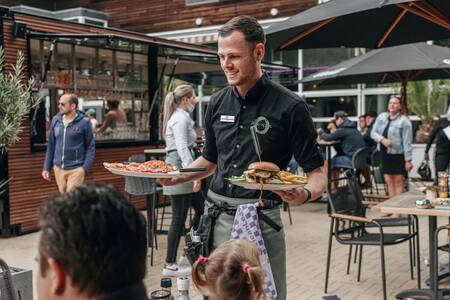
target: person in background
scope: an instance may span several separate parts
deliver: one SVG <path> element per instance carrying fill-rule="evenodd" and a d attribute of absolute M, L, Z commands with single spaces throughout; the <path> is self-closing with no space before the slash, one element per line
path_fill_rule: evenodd
<path fill-rule="evenodd" d="M 335 155 L 331 160 L 330 166 L 333 170 L 332 178 L 337 178 L 339 175 L 339 171 L 338 166 L 345 166 L 351 169 L 352 165 L 352 157 L 355 152 L 359 149 L 365 146 L 363 138 L 360 132 L 359 132 L 355 123 L 348 119 L 347 113 L 343 111 L 336 111 L 334 114 L 334 121 L 337 127 L 336 131 L 332 133 L 327 133 L 320 129 L 319 131 L 319 135 L 322 140 L 329 141 L 339 141 L 342 149 L 343 154 L 339 155 L 340 154 Z"/>
<path fill-rule="evenodd" d="M 359 131 L 364 135 L 367 130 L 366 115 L 360 115 L 358 119 L 358 123 Z"/>
<path fill-rule="evenodd" d="M 369 111 L 371 112 L 366 113 L 366 130 L 363 135 L 363 137 L 367 147 L 369 147 L 375 149 L 377 144 L 376 143 L 371 137 L 371 132 L 375 121 L 377 117 L 377 113 L 373 111 Z"/>
<path fill-rule="evenodd" d="M 195 286 L 201 291 L 209 295 L 211 299 L 234 300 L 260 300 L 264 295 L 264 270 L 261 264 L 259 250 L 254 244 L 247 240 L 240 239 L 228 241 L 222 244 L 211 254 L 209 258 L 201 257 L 194 263 L 192 271 L 192 279 Z"/>
<path fill-rule="evenodd" d="M 435 184 L 437 184 L 437 172 L 443 171 L 447 171 L 449 167 L 450 161 L 450 106 L 448 107 L 446 118 L 441 118 L 435 122 L 431 131 L 426 147 L 424 156 L 424 160 L 429 160 L 429 151 L 434 140 L 436 139 L 435 160 Z"/>
<path fill-rule="evenodd" d="M 378 148 L 381 154 L 381 171 L 384 175 L 384 178 L 388 188 L 388 193 L 390 197 L 404 192 L 405 174 L 413 169 L 412 160 L 412 126 L 410 121 L 407 116 L 402 115 L 403 107 L 402 101 L 400 96 L 391 96 L 388 106 L 388 111 L 380 114 L 375 121 L 371 134 L 372 139 L 378 144 Z"/>
<path fill-rule="evenodd" d="M 98 122 L 95 117 L 96 117 L 96 110 L 94 108 L 90 108 L 86 111 L 86 115 L 89 119 L 90 120 L 93 132 L 94 133 L 96 133 L 97 128 L 98 124 Z"/>
<path fill-rule="evenodd" d="M 188 167 L 194 160 L 193 148 L 197 137 L 194 127 L 194 122 L 191 118 L 190 113 L 192 113 L 197 102 L 195 92 L 192 86 L 188 85 L 180 85 L 166 95 L 164 104 L 163 127 L 164 136 L 166 141 L 166 162 L 180 168 Z M 190 273 L 190 269 L 181 270 L 180 266 L 177 263 L 177 252 L 181 236 L 184 230 L 189 207 L 192 206 L 195 211 L 192 226 L 196 229 L 204 209 L 204 201 L 199 192 L 201 187 L 199 179 L 193 183 L 187 183 L 174 186 L 164 186 L 163 191 L 165 195 L 169 195 L 172 205 L 172 220 L 168 234 L 168 242 L 166 259 L 166 263 L 163 271 L 163 275 L 168 276 L 173 276 L 180 275 L 184 272 Z"/>
<path fill-rule="evenodd" d="M 95 142 L 90 121 L 83 112 L 77 110 L 78 102 L 78 97 L 74 94 L 65 94 L 60 97 L 58 105 L 59 111 L 53 118 L 51 124 L 48 134 L 48 142 L 43 170 L 41 175 L 45 180 L 50 181 L 50 172 L 53 166 L 57 185 L 60 193 L 68 192 L 83 183 L 86 173 L 91 169 L 95 154 Z"/>
<path fill-rule="evenodd" d="M 98 129 L 97 131 L 98 133 L 102 133 L 108 129 L 113 130 L 119 126 L 127 126 L 127 117 L 125 112 L 120 106 L 120 101 L 114 101 L 108 100 L 107 103 L 108 108 L 108 112 L 106 113 L 104 122 L 102 124 Z"/>
<path fill-rule="evenodd" d="M 148 300 L 143 280 L 146 274 L 147 241 L 146 234 L 146 221 L 142 214 L 120 193 L 111 185 L 89 183 L 77 187 L 71 192 L 55 196 L 43 203 L 40 209 L 39 216 L 41 228 L 36 259 L 38 265 L 37 272 L 37 292 L 39 300 Z"/>

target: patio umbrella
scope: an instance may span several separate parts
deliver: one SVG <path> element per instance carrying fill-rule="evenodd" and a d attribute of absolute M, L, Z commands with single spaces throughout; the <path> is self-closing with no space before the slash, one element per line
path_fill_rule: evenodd
<path fill-rule="evenodd" d="M 275 49 L 296 49 L 319 48 L 350 47 L 379 48 L 429 40 L 437 40 L 450 38 L 450 0 L 332 0 L 331 1 L 318 5 L 291 17 L 285 21 L 270 26 L 266 31 L 268 44 Z"/>
<path fill-rule="evenodd" d="M 406 90 L 408 81 L 446 78 L 450 78 L 450 48 L 425 44 L 427 43 L 416 43 L 374 50 L 340 63 L 324 71 L 313 74 L 303 79 L 301 83 L 318 84 L 338 84 L 361 83 L 385 83 L 400 82 L 402 85 L 402 97 L 406 103 Z"/>

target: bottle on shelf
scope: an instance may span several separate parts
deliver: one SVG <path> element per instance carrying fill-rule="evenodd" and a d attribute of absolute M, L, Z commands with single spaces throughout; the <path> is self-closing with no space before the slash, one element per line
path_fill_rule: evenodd
<path fill-rule="evenodd" d="M 439 198 L 448 198 L 449 196 L 449 191 L 448 174 L 445 172 L 438 172 L 438 194 Z"/>

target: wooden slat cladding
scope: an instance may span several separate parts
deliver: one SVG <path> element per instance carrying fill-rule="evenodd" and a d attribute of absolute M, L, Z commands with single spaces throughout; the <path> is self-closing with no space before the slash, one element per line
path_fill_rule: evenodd
<path fill-rule="evenodd" d="M 42 170 L 44 160 L 45 152 L 30 152 L 30 136 L 29 119 L 23 121 L 23 132 L 21 135 L 21 140 L 8 148 L 8 161 L 9 175 L 12 179 L 9 186 L 10 224 L 21 224 L 22 232 L 26 232 L 36 230 L 38 226 L 38 211 L 39 207 L 44 200 L 51 195 L 57 193 L 57 188 L 53 177 L 50 183 L 43 180 L 40 175 Z M 97 149 L 93 169 L 87 176 L 87 180 L 92 180 L 96 182 L 105 182 L 113 184 L 123 191 L 124 185 L 124 181 L 123 177 L 112 174 L 105 170 L 102 166 L 102 162 L 107 161 L 123 161 L 133 154 L 143 153 L 143 150 L 148 147 L 141 146 L 137 147 L 112 148 Z M 6 61 L 7 64 L 13 64 L 16 60 L 17 51 L 20 50 L 26 53 L 27 49 L 27 44 L 25 39 L 11 37 L 12 22 L 9 20 L 4 20 L 4 33 Z M 27 23 L 28 28 L 32 27 L 53 32 L 71 32 L 75 33 L 85 31 L 90 28 L 89 27 L 59 22 L 57 26 L 49 20 L 34 18 L 34 22 Z M 145 197 L 132 197 L 132 202 L 139 208 L 145 208 Z M 18 15 L 16 19 L 30 20 L 25 16 L 21 17 Z"/>
<path fill-rule="evenodd" d="M 54 1 L 54 8 L 57 10 L 78 7 L 85 7 L 105 12 L 108 16 L 108 23 L 110 27 L 115 27 L 133 31 L 146 33 L 184 29 L 196 27 L 195 23 L 195 19 L 199 17 L 203 18 L 203 26 L 220 25 L 237 15 L 249 14 L 259 19 L 269 19 L 274 17 L 269 13 L 272 8 L 278 9 L 279 13 L 276 17 L 287 17 L 318 4 L 318 0 L 240 0 L 228 1 L 220 0 L 216 3 L 208 3 L 197 5 L 186 6 L 186 0 L 149 1 L 135 0 L 68 0 L 66 1 Z M 28 1 L 23 1 L 15 1 L 19 3 Z"/>

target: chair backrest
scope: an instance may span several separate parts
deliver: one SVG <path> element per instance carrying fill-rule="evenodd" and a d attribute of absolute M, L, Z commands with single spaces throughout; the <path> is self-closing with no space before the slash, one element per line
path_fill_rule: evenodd
<path fill-rule="evenodd" d="M 11 276 L 11 272 L 9 267 L 6 263 L 6 262 L 1 259 L 0 260 L 0 299 L 5 300 L 16 300 L 15 291 L 12 280 Z"/>
<path fill-rule="evenodd" d="M 356 216 L 365 216 L 365 208 L 363 204 L 362 205 L 363 196 L 357 181 L 355 177 L 350 172 L 346 172 L 344 177 L 339 177 L 341 178 L 331 180 L 331 183 L 328 188 L 328 198 L 332 214 L 333 213 L 341 213 L 350 214 Z M 334 191 L 333 184 L 338 184 Z"/>
<path fill-rule="evenodd" d="M 380 151 L 379 151 L 375 149 L 371 154 L 371 165 L 374 167 L 379 167 L 381 163 L 381 156 Z"/>
<path fill-rule="evenodd" d="M 368 158 L 372 149 L 369 147 L 362 147 L 355 152 L 352 157 L 352 165 L 353 169 L 358 170 L 363 170 L 367 168 L 368 164 L 367 165 Z"/>
<path fill-rule="evenodd" d="M 143 163 L 146 161 L 145 158 L 145 154 L 134 154 L 136 155 L 132 155 L 128 158 L 128 162 Z"/>

